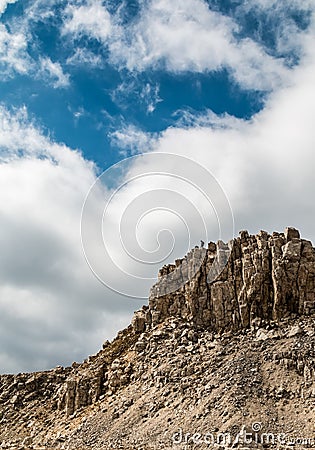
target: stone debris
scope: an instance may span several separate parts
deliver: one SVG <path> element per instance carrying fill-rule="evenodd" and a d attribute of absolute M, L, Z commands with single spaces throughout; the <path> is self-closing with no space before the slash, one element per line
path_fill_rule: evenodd
<path fill-rule="evenodd" d="M 314 412 L 315 408 L 315 253 L 311 243 L 300 238 L 299 231 L 288 227 L 284 233 L 267 234 L 264 230 L 254 237 L 244 231 L 228 245 L 221 242 L 192 250 L 186 257 L 162 268 L 156 285 L 152 288 L 148 305 L 136 312 L 129 327 L 119 333 L 112 342 L 105 341 L 102 350 L 84 361 L 65 368 L 59 366 L 48 372 L 0 376 L 0 448 L 9 449 L 172 449 L 216 449 L 245 448 L 244 433 L 252 433 L 254 439 L 247 448 L 315 448 Z M 208 274 L 213 264 L 217 264 L 215 269 L 216 277 L 209 283 Z M 280 445 L 277 440 L 281 432 L 287 437 Z M 228 253 L 223 270 L 220 265 Z M 175 291 L 170 288 L 170 284 L 180 287 Z"/>

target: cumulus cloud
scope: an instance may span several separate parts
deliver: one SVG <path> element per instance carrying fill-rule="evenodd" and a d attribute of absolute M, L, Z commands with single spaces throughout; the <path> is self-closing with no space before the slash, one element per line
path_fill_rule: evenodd
<path fill-rule="evenodd" d="M 7 371 L 31 370 L 46 368 L 59 363 L 70 363 L 69 359 L 81 360 L 87 354 L 98 349 L 103 339 L 112 337 L 118 327 L 128 323 L 130 313 L 137 305 L 116 296 L 108 291 L 96 281 L 85 261 L 81 246 L 80 233 L 80 216 L 85 195 L 95 179 L 95 169 L 93 164 L 85 160 L 79 152 L 51 141 L 29 118 L 25 109 L 13 111 L 0 107 L 0 145 L 2 156 L 0 167 L 0 216 L 1 222 L 0 241 L 1 245 L 0 268 L 1 347 L 0 366 Z"/>
<path fill-rule="evenodd" d="M 250 120 L 234 119 L 228 116 L 218 117 L 212 113 L 205 116 L 195 116 L 191 123 L 187 118 L 176 127 L 168 128 L 155 142 L 155 151 L 190 156 L 210 170 L 221 184 L 227 194 L 233 208 L 237 229 L 248 228 L 253 232 L 262 227 L 270 231 L 275 228 L 281 230 L 289 224 L 301 227 L 304 236 L 314 241 L 313 221 L 315 216 L 315 208 L 313 197 L 315 186 L 313 171 L 315 164 L 314 148 L 315 138 L 313 127 L 315 88 L 313 73 L 315 69 L 315 56 L 311 41 L 306 40 L 304 49 L 306 55 L 300 66 L 291 73 L 290 86 L 284 87 L 273 94 L 266 104 L 264 109 Z"/>
<path fill-rule="evenodd" d="M 166 248 L 166 254 L 157 253 L 162 264 L 182 254 L 204 236 L 199 212 L 210 225 L 209 239 L 217 238 L 216 211 L 205 203 L 200 186 L 205 184 L 195 163 L 209 171 L 222 187 L 232 205 L 237 229 L 245 228 L 255 233 L 259 228 L 282 230 L 287 225 L 299 226 L 304 237 L 314 240 L 314 150 L 315 61 L 313 24 L 300 36 L 300 64 L 293 69 L 284 66 L 283 62 L 271 57 L 253 40 L 236 37 L 238 29 L 234 21 L 210 10 L 202 0 L 190 0 L 184 3 L 159 1 L 145 3 L 138 17 L 123 30 L 116 18 L 110 18 L 101 2 L 89 1 L 77 6 L 71 3 L 65 17 L 65 32 L 79 38 L 85 34 L 108 45 L 112 62 L 135 71 L 158 67 L 174 72 L 219 70 L 225 66 L 242 86 L 260 89 L 274 89 L 261 111 L 249 120 L 217 115 L 210 111 L 205 114 L 197 114 L 192 110 L 178 112 L 177 124 L 154 136 L 128 124 L 112 132 L 111 139 L 126 155 L 145 151 L 152 159 L 134 159 L 108 177 L 100 192 L 109 199 L 117 184 L 121 187 L 109 207 L 110 220 L 104 223 L 101 215 L 102 237 L 113 259 L 100 268 L 126 292 L 133 290 L 134 278 L 127 275 L 136 273 L 140 278 L 138 287 L 144 297 L 156 274 L 156 265 L 142 263 L 125 252 L 121 254 L 120 225 L 124 226 L 127 250 L 147 257 Z M 0 277 L 1 341 L 0 364 L 8 371 L 40 369 L 82 358 L 97 349 L 102 341 L 128 322 L 132 311 L 140 304 L 107 289 L 96 281 L 84 259 L 81 247 L 80 228 L 81 209 L 88 191 L 95 181 L 97 169 L 78 152 L 51 140 L 29 116 L 26 107 L 11 111 L 2 106 L 0 110 L 0 246 Z M 42 58 L 43 75 L 61 87 L 69 81 L 59 64 Z M 18 71 L 19 51 L 25 59 L 25 44 L 17 42 L 18 56 L 14 70 Z M 188 157 L 186 165 L 168 156 L 158 160 L 160 154 Z M 7 28 L 2 27 L 3 41 L 13 39 Z M 92 247 L 91 253 L 97 262 L 100 246 Z M 96 209 L 104 207 L 104 198 L 97 198 Z M 143 99 L 151 98 L 152 92 L 144 87 Z M 227 216 L 219 214 L 220 221 L 225 225 Z M 9 47 L 0 47 L 5 58 Z M 225 240 L 232 237 L 230 232 L 224 232 Z"/>
<path fill-rule="evenodd" d="M 75 4 L 71 4 L 66 8 L 65 13 L 66 17 L 63 28 L 63 33 L 70 33 L 78 37 L 85 35 L 87 35 L 92 38 L 102 41 L 106 41 L 111 31 L 111 18 L 109 13 L 103 5 L 101 0 L 88 0 L 85 4 L 78 6 Z"/>

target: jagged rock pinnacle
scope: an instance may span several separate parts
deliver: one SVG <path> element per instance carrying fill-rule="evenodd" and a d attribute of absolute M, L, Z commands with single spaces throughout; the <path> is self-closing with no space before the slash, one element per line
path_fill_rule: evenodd
<path fill-rule="evenodd" d="M 223 265 L 216 278 L 210 284 L 208 274 L 216 260 L 216 256 L 226 245 L 219 240 L 218 244 L 210 242 L 207 249 L 199 248 L 192 249 L 184 259 L 175 261 L 175 265 L 164 266 L 160 271 L 158 282 L 152 287 L 149 300 L 149 307 L 137 312 L 133 320 L 135 332 L 140 333 L 172 316 L 179 317 L 191 321 L 200 328 L 208 328 L 214 331 L 233 331 L 256 324 L 258 326 L 264 321 L 276 320 L 293 315 L 307 315 L 315 311 L 315 253 L 311 242 L 300 238 L 300 232 L 294 228 L 288 227 L 283 234 L 275 232 L 271 235 L 262 230 L 256 235 L 251 235 L 246 231 L 241 231 L 238 237 L 229 243 L 231 249 L 227 263 Z M 168 292 L 171 284 L 173 287 L 172 292 Z M 198 270 L 194 273 L 194 266 L 198 266 Z M 192 272 L 192 276 L 186 276 Z"/>

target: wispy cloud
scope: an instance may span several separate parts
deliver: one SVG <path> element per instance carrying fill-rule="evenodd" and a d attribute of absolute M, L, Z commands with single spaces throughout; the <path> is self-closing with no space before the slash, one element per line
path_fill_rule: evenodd
<path fill-rule="evenodd" d="M 75 125 L 77 126 L 81 118 L 82 119 L 84 117 L 89 116 L 89 114 L 81 105 L 80 107 L 75 109 L 73 108 L 72 108 L 69 104 L 68 109 L 73 116 L 74 122 Z"/>
<path fill-rule="evenodd" d="M 249 0 L 238 5 L 235 12 L 236 16 L 246 29 L 246 21 L 254 20 L 259 24 L 255 29 L 255 37 L 257 41 L 268 48 L 268 52 L 276 57 L 282 57 L 289 67 L 295 64 L 303 52 L 303 41 L 311 23 L 314 12 L 314 2 L 311 0 L 300 2 L 296 0 L 289 0 L 285 2 L 281 2 L 273 0 Z"/>
<path fill-rule="evenodd" d="M 140 97 L 145 104 L 147 109 L 147 113 L 152 113 L 155 111 L 157 104 L 163 101 L 160 97 L 159 95 L 159 91 L 160 89 L 158 84 L 153 85 L 149 83 L 146 83 L 143 87 L 140 93 Z"/>
<path fill-rule="evenodd" d="M 185 108 L 187 109 L 178 110 L 172 115 L 175 119 L 175 124 L 176 128 L 181 128 L 185 129 L 190 128 L 199 128 L 208 127 L 214 129 L 229 129 L 243 127 L 246 123 L 243 119 L 239 119 L 234 116 L 230 115 L 226 113 L 219 115 L 215 113 L 211 110 L 201 111 L 203 112 L 197 112 L 191 108 Z"/>
<path fill-rule="evenodd" d="M 41 54 L 36 47 L 33 32 L 34 23 L 39 20 L 45 21 L 51 17 L 53 13 L 51 9 L 55 2 L 53 0 L 48 4 L 41 0 L 37 0 L 33 3 L 25 6 L 25 12 L 23 16 L 5 20 L 0 26 L 0 70 L 4 78 L 11 78 L 17 74 L 27 75 L 36 79 L 42 78 L 43 81 L 48 82 L 55 88 L 63 88 L 69 85 L 69 75 L 64 73 L 60 61 L 53 62 L 49 56 Z M 8 3 L 14 3 L 14 1 L 1 3 L 0 8 L 5 8 Z"/>
<path fill-rule="evenodd" d="M 51 83 L 54 88 L 64 88 L 70 86 L 69 75 L 64 73 L 60 63 L 54 62 L 48 57 L 40 58 L 40 70 L 38 76 L 46 80 Z"/>
<path fill-rule="evenodd" d="M 104 63 L 103 59 L 100 55 L 96 55 L 92 52 L 89 50 L 85 48 L 79 48 L 75 50 L 75 51 L 72 55 L 67 58 L 66 64 L 70 65 L 79 66 L 85 66 L 86 69 L 89 69 L 97 67 L 102 67 Z"/>
<path fill-rule="evenodd" d="M 117 88 L 111 92 L 111 96 L 112 100 L 122 108 L 125 109 L 131 105 L 132 105 L 132 99 L 137 95 L 138 105 L 143 107 L 148 114 L 153 113 L 159 103 L 163 101 L 160 97 L 159 94 L 160 87 L 159 87 L 158 83 L 153 83 L 147 82 L 144 84 L 136 77 L 126 77 L 126 80 L 119 84 Z"/>
<path fill-rule="evenodd" d="M 227 70 L 233 80 L 244 89 L 271 91 L 283 85 L 287 82 L 291 64 L 303 51 L 303 41 L 307 32 L 299 29 L 293 19 L 286 15 L 282 5 L 269 1 L 267 7 L 264 2 L 248 2 L 238 7 L 235 17 L 229 17 L 217 11 L 212 11 L 204 0 L 188 0 L 184 3 L 179 0 L 175 0 L 171 3 L 166 0 L 146 0 L 141 3 L 139 14 L 127 23 L 121 21 L 120 9 L 115 13 L 109 11 L 101 0 L 86 0 L 78 4 L 74 3 L 67 4 L 61 14 L 63 22 L 60 26 L 60 34 L 76 41 L 83 39 L 80 44 L 66 60 L 67 65 L 86 65 L 90 67 L 101 67 L 106 60 L 120 70 L 127 70 L 134 74 L 150 70 L 162 69 L 175 74 L 189 72 L 207 73 Z M 53 11 L 43 0 L 38 0 L 27 8 L 22 28 L 11 33 L 3 24 L 0 33 L 0 63 L 8 69 L 28 73 L 33 63 L 33 73 L 38 72 L 38 61 L 32 59 L 27 52 L 27 46 L 31 40 L 32 23 L 38 20 L 49 20 Z M 259 33 L 255 36 L 245 36 L 240 24 L 242 20 L 254 7 L 267 17 L 275 7 L 281 19 L 278 26 L 271 27 L 275 42 L 274 49 L 267 48 L 264 40 L 259 38 Z M 69 81 L 62 71 L 63 61 L 50 62 L 49 56 L 42 56 L 42 74 L 50 73 L 55 78 L 54 87 L 65 87 Z M 97 40 L 103 48 L 102 55 L 93 53 L 84 44 L 85 38 Z M 312 5 L 311 0 L 300 6 L 292 0 L 288 3 L 292 8 L 310 13 Z M 155 101 L 147 104 L 147 112 L 153 111 L 159 98 L 156 92 Z M 149 97 L 153 98 L 152 85 Z"/>

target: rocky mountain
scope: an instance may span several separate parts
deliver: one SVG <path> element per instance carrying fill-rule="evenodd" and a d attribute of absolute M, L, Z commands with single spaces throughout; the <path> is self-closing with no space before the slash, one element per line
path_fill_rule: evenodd
<path fill-rule="evenodd" d="M 103 349 L 80 364 L 74 362 L 70 368 L 57 367 L 50 371 L 15 375 L 1 375 L 0 380 L 0 448 L 27 449 L 122 449 L 265 448 L 315 448 L 315 251 L 311 242 L 301 239 L 297 229 L 287 228 L 284 233 L 269 234 L 263 231 L 253 236 L 244 231 L 227 245 L 222 242 L 191 250 L 186 257 L 160 269 L 158 282 L 152 287 L 148 304 L 134 314 L 131 325 L 119 333 L 114 340 L 103 344 Z"/>

